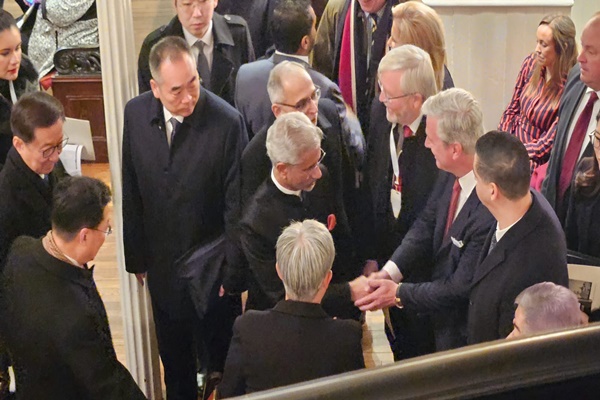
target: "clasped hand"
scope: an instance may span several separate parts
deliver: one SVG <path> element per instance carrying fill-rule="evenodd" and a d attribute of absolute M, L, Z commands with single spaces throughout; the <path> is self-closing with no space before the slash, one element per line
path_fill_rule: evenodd
<path fill-rule="evenodd" d="M 396 305 L 396 292 L 398 285 L 392 281 L 388 273 L 383 270 L 371 273 L 368 277 L 361 276 L 350 282 L 350 288 L 354 304 L 362 311 L 372 311 Z"/>

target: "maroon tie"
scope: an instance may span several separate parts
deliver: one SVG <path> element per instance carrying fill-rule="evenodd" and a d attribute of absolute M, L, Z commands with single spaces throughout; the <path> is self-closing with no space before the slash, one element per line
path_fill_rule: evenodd
<path fill-rule="evenodd" d="M 596 92 L 591 92 L 590 98 L 579 117 L 577 121 L 563 158 L 561 172 L 559 179 L 558 192 L 558 200 L 561 204 L 567 189 L 570 185 L 574 169 L 578 159 L 588 126 L 589 126 L 593 108 L 595 102 L 598 98 Z"/>
<path fill-rule="evenodd" d="M 445 228 L 444 237 L 447 235 L 450 228 L 453 222 L 456 212 L 461 189 L 458 179 L 456 179 L 453 186 L 452 195 L 448 211 L 448 215 Z"/>
<path fill-rule="evenodd" d="M 413 133 L 411 129 L 408 125 L 404 125 L 403 132 L 404 138 L 412 137 Z"/>

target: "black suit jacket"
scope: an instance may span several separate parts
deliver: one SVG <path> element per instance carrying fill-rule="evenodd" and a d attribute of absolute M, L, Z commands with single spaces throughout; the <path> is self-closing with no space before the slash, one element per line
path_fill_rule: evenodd
<path fill-rule="evenodd" d="M 117 360 L 112 341 L 106 311 L 93 281 L 93 268 L 88 270 L 71 265 L 53 257 L 44 249 L 41 241 L 28 237 L 20 237 L 14 242 L 4 271 L 2 313 L 3 335 L 14 359 L 17 382 L 17 399 L 96 399 L 101 400 L 146 399 L 126 368 Z"/>
<path fill-rule="evenodd" d="M 533 204 L 522 218 L 507 232 L 490 252 L 489 249 L 492 238 L 496 231 L 496 225 L 491 228 L 482 251 L 473 279 L 469 307 L 468 330 L 468 342 L 472 344 L 504 338 L 511 332 L 515 308 L 514 302 L 519 293 L 528 287 L 538 283 L 547 281 L 568 287 L 568 278 L 565 237 L 560 224 L 550 205 L 539 192 L 531 191 Z"/>
<path fill-rule="evenodd" d="M 11 244 L 18 236 L 25 235 L 35 237 L 41 237 L 51 228 L 50 217 L 52 205 L 52 193 L 53 189 L 61 178 L 67 175 L 59 160 L 52 172 L 48 176 L 48 183 L 44 182 L 41 177 L 28 167 L 14 147 L 9 150 L 5 166 L 0 173 L 0 270 L 3 265 Z"/>
<path fill-rule="evenodd" d="M 557 194 L 560 175 L 562 167 L 562 161 L 569 141 L 567 141 L 569 130 L 581 99 L 588 87 L 580 80 L 580 69 L 579 64 L 576 64 L 569 73 L 563 94 L 562 93 L 559 109 L 554 144 L 550 156 L 546 176 L 543 182 L 541 192 L 555 210 L 559 218 L 559 221 L 564 225 L 570 192 L 570 188 L 566 191 L 562 206 L 558 208 Z M 592 147 L 588 147 L 582 156 L 588 156 L 593 155 Z"/>
<path fill-rule="evenodd" d="M 316 125 L 323 131 L 322 147 L 326 154 L 323 162 L 333 183 L 336 196 L 342 196 L 342 145 L 340 120 L 337 116 L 335 107 L 330 100 L 322 99 L 318 103 L 319 113 Z M 242 173 L 242 203 L 245 204 L 249 201 L 260 185 L 270 174 L 272 166 L 266 150 L 267 131 L 275 120 L 275 116 L 271 113 L 269 121 L 250 141 L 248 145 L 243 151 L 241 163 Z"/>
<path fill-rule="evenodd" d="M 123 143 L 123 203 L 125 255 L 127 271 L 133 273 L 148 272 L 148 283 L 153 299 L 164 311 L 177 315 L 184 297 L 182 278 L 181 269 L 186 253 L 200 245 L 209 243 L 223 233 L 227 235 L 225 264 L 221 268 L 216 285 L 222 282 L 229 291 L 242 290 L 241 284 L 234 276 L 243 259 L 238 244 L 237 224 L 239 220 L 240 200 L 239 162 L 247 137 L 241 115 L 229 105 L 209 91 L 202 89 L 194 113 L 184 119 L 170 147 L 167 142 L 162 104 L 149 91 L 129 101 L 125 109 Z"/>
<path fill-rule="evenodd" d="M 347 260 L 348 256 L 352 249 L 348 249 L 348 224 L 339 216 L 341 207 L 332 194 L 331 185 L 325 174 L 316 184 L 312 192 L 302 192 L 302 199 L 297 196 L 284 194 L 275 185 L 270 177 L 263 182 L 245 209 L 241 224 L 241 243 L 250 267 L 247 308 L 261 310 L 272 308 L 276 303 L 284 298 L 284 287 L 275 270 L 276 255 L 275 250 L 277 240 L 282 231 L 293 221 L 302 221 L 310 218 L 326 224 L 329 214 L 336 214 L 337 224 L 332 233 L 337 252 L 337 256 L 333 266 L 334 282 L 345 282 L 355 277 L 356 273 Z M 356 310 L 352 304 L 348 284 L 331 284 L 323 303 L 326 310 L 333 316 L 350 315 Z"/>
<path fill-rule="evenodd" d="M 431 267 L 431 281 L 418 283 L 401 283 L 397 293 L 405 308 L 431 314 L 437 350 L 445 350 L 466 345 L 466 330 L 468 299 L 476 264 L 488 232 L 493 223 L 494 219 L 485 206 L 480 202 L 474 188 L 470 195 L 451 226 L 445 238 L 444 233 L 455 176 L 442 170 L 425 208 L 408 232 L 399 246 L 391 257 L 407 280 L 416 280 L 411 276 L 424 274 Z"/>
<path fill-rule="evenodd" d="M 364 368 L 364 362 L 361 345 L 362 329 L 358 322 L 349 320 L 331 319 L 318 304 L 285 300 L 278 303 L 272 310 L 262 311 L 249 311 L 237 319 L 233 328 L 234 332 L 224 371 L 223 380 L 217 389 L 223 397 L 230 397 L 252 392 L 283 386 Z"/>
<path fill-rule="evenodd" d="M 217 95 L 232 105 L 234 104 L 234 93 L 236 77 L 240 65 L 254 60 L 254 52 L 247 24 L 242 18 L 235 15 L 224 17 L 214 12 L 213 21 L 214 47 L 211 74 L 210 90 Z M 140 51 L 138 62 L 138 82 L 140 94 L 151 89 L 150 84 L 151 75 L 149 65 L 149 56 L 152 46 L 161 39 L 168 36 L 178 36 L 184 38 L 183 27 L 176 15 L 169 23 L 152 32 L 145 38 Z"/>
<path fill-rule="evenodd" d="M 390 201 L 390 191 L 392 187 L 393 172 L 390 157 L 389 137 L 391 125 L 385 117 L 385 107 L 379 108 L 373 107 L 372 121 L 367 150 L 367 164 L 365 174 L 365 185 L 367 193 L 367 198 L 365 202 L 369 210 L 368 217 L 365 226 L 369 233 L 365 239 L 365 258 L 375 259 L 381 262 L 385 262 L 398 246 L 426 204 L 439 172 L 433 154 L 424 144 L 426 137 L 425 129 L 426 117 L 424 116 L 415 135 L 404 139 L 399 164 L 402 181 L 402 198 L 401 211 L 398 219 L 394 217 Z"/>

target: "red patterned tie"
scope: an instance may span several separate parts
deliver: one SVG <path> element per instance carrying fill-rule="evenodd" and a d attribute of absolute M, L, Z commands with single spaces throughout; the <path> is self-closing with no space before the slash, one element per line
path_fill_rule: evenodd
<path fill-rule="evenodd" d="M 454 220 L 458 204 L 461 188 L 458 179 L 456 179 L 453 186 L 452 195 L 448 211 L 448 215 L 445 228 L 444 237 L 447 236 L 449 230 Z"/>
<path fill-rule="evenodd" d="M 589 126 L 593 108 L 595 102 L 598 98 L 596 92 L 591 92 L 590 98 L 579 117 L 577 121 L 563 158 L 561 171 L 558 188 L 558 199 L 561 204 L 565 194 L 565 193 L 571 182 L 574 169 L 578 159 L 588 126 Z"/>

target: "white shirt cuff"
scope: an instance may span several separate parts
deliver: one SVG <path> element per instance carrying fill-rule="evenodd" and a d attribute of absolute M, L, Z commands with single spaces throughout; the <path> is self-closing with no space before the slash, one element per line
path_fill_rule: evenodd
<path fill-rule="evenodd" d="M 398 267 L 393 261 L 389 260 L 388 260 L 382 269 L 387 272 L 395 283 L 399 283 L 402 279 L 403 276 Z"/>

